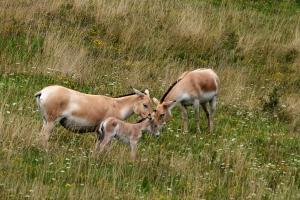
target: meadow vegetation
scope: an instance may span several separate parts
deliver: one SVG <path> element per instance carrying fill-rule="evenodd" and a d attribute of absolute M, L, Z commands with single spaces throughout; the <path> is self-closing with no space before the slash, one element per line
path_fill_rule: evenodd
<path fill-rule="evenodd" d="M 300 2 L 295 0 L 259 1 L 208 0 L 204 1 L 188 0 L 48 0 L 1 0 L 0 6 L 0 199 L 282 199 L 300 199 L 300 46 Z M 161 97 L 170 84 L 184 71 L 201 67 L 214 69 L 222 81 L 215 119 L 215 129 L 213 134 L 208 133 L 204 113 L 201 112 L 201 133 L 196 133 L 192 110 L 190 110 L 190 132 L 183 136 L 179 110 L 175 110 L 173 119 L 164 129 L 160 137 L 155 138 L 145 134 L 140 143 L 137 162 L 130 162 L 127 146 L 114 141 L 110 151 L 98 158 L 92 157 L 95 141 L 95 134 L 74 134 L 58 126 L 51 137 L 49 152 L 38 147 L 37 140 L 42 123 L 33 94 L 48 85 L 57 84 L 88 93 L 115 96 L 131 92 L 130 85 L 139 89 L 149 88 L 151 96 Z M 136 121 L 135 116 L 129 121 Z"/>

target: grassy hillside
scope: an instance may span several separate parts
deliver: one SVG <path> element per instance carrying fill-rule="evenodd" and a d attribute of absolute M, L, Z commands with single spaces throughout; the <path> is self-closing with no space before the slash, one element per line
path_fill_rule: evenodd
<path fill-rule="evenodd" d="M 296 1 L 283 1 L 209 0 L 204 1 L 188 0 L 158 0 L 154 1 L 138 0 L 115 1 L 103 0 L 52 0 L 48 1 L 20 0 L 1 0 L 0 6 L 0 199 L 300 199 L 300 34 L 299 21 L 300 3 Z M 215 121 L 215 130 L 213 134 L 208 133 L 204 113 L 201 112 L 201 134 L 196 133 L 193 118 L 194 113 L 190 109 L 190 134 L 181 134 L 181 122 L 179 110 L 175 110 L 173 120 L 165 127 L 160 138 L 153 138 L 145 134 L 139 146 L 139 157 L 136 162 L 130 162 L 128 147 L 115 141 L 109 152 L 95 159 L 92 155 L 95 139 L 95 134 L 77 134 L 71 133 L 58 126 L 51 137 L 49 153 L 40 149 L 36 142 L 42 123 L 33 96 L 35 92 L 48 85 L 58 84 L 88 93 L 109 95 L 113 96 L 131 92 L 130 85 L 139 88 L 149 88 L 151 95 L 159 98 L 181 72 L 201 67 L 214 68 L 221 80 L 221 89 Z"/>

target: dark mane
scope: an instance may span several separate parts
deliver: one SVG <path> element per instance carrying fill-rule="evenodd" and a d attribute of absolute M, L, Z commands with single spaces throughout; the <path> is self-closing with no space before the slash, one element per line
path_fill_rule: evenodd
<path fill-rule="evenodd" d="M 134 92 L 131 93 L 127 94 L 114 97 L 115 98 L 119 98 L 129 96 L 137 94 Z M 142 90 L 145 95 L 145 92 L 144 91 L 146 90 Z"/>
<path fill-rule="evenodd" d="M 160 101 L 162 103 L 165 99 L 168 94 L 179 81 L 183 79 L 179 79 L 174 82 L 172 84 L 168 89 L 163 96 Z"/>
<path fill-rule="evenodd" d="M 129 96 L 137 94 L 133 92 L 134 93 L 131 93 L 127 94 L 114 97 L 115 98 L 119 98 Z"/>

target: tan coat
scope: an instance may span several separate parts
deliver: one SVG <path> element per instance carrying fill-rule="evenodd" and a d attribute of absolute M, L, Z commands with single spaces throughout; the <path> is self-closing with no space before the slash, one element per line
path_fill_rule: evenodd
<path fill-rule="evenodd" d="M 169 88 L 160 101 L 154 98 L 154 102 L 157 104 L 155 118 L 158 123 L 162 125 L 171 119 L 172 116 L 171 113 L 172 108 L 177 105 L 181 108 L 182 112 L 183 121 L 184 123 L 183 128 L 185 132 L 188 130 L 187 118 L 187 111 L 186 107 L 191 105 L 194 106 L 196 117 L 195 117 L 198 130 L 200 130 L 199 121 L 199 105 L 202 106 L 207 116 L 210 130 L 212 127 L 212 116 L 215 110 L 216 104 L 216 99 L 218 94 L 219 86 L 219 79 L 215 72 L 211 69 L 196 69 L 196 70 L 184 72 L 170 88 Z M 210 106 L 210 111 L 206 108 L 208 102 Z"/>
<path fill-rule="evenodd" d="M 86 94 L 64 87 L 55 85 L 46 87 L 36 94 L 37 103 L 40 108 L 44 122 L 43 124 L 42 133 L 45 137 L 45 144 L 48 140 L 49 136 L 56 122 L 60 122 L 62 126 L 74 132 L 91 132 L 95 131 L 97 126 L 105 119 L 109 117 L 115 117 L 119 119 L 125 119 L 134 113 L 144 117 L 148 116 L 152 112 L 150 95 L 148 90 L 143 93 L 134 89 L 135 93 L 121 97 L 115 98 L 99 95 L 94 95 Z"/>
<path fill-rule="evenodd" d="M 142 136 L 142 131 L 146 130 L 152 134 L 156 135 L 157 137 L 160 133 L 159 132 L 158 126 L 155 124 L 153 119 L 145 118 L 141 121 L 137 123 L 128 123 L 114 117 L 110 117 L 105 120 L 105 121 L 101 123 L 98 133 L 100 134 L 99 138 L 103 138 L 102 143 L 99 139 L 96 145 L 96 152 L 103 152 L 105 148 L 110 142 L 113 138 L 117 138 L 125 143 L 130 145 L 131 149 L 131 158 L 134 159 L 136 158 L 136 154 L 137 144 L 139 140 Z"/>

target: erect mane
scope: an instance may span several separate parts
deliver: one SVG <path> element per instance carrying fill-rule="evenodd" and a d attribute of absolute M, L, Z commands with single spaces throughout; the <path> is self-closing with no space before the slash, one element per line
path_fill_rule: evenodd
<path fill-rule="evenodd" d="M 133 92 L 134 93 L 132 93 L 121 95 L 115 97 L 113 98 L 117 98 L 129 96 L 137 94 Z"/>
<path fill-rule="evenodd" d="M 134 92 L 131 93 L 122 95 L 114 97 L 115 98 L 119 98 L 129 96 L 137 94 Z M 142 90 L 144 94 L 147 94 L 143 91 L 145 90 Z"/>
<path fill-rule="evenodd" d="M 144 118 L 143 118 L 139 120 L 136 122 L 135 121 L 136 125 L 138 123 L 140 123 L 146 120 L 147 118 L 148 117 Z"/>
<path fill-rule="evenodd" d="M 181 80 L 183 79 L 181 78 L 179 79 L 172 83 L 172 84 L 165 93 L 161 99 L 160 102 L 161 104 L 165 99 L 166 97 L 176 84 Z"/>

